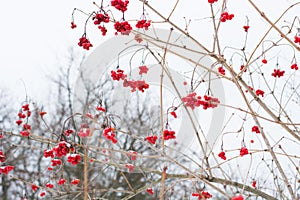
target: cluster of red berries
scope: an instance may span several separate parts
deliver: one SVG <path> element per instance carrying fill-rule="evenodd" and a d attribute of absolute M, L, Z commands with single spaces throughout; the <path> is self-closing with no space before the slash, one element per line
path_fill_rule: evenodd
<path fill-rule="evenodd" d="M 112 0 L 111 2 L 111 6 L 115 7 L 116 9 L 124 13 L 127 9 L 128 3 L 129 5 L 129 0 L 121 1 L 123 0 Z"/>
<path fill-rule="evenodd" d="M 115 137 L 114 128 L 110 127 L 106 127 L 103 131 L 103 135 L 106 139 L 110 140 L 115 144 L 117 143 L 117 139 Z"/>
<path fill-rule="evenodd" d="M 298 42 L 300 46 L 300 36 L 296 35 L 295 37 L 294 35 L 294 41 L 297 45 Z"/>
<path fill-rule="evenodd" d="M 252 132 L 259 133 L 260 133 L 259 127 L 257 126 L 253 126 L 252 128 Z"/>
<path fill-rule="evenodd" d="M 131 92 L 135 92 L 137 89 L 142 92 L 144 92 L 144 90 L 149 88 L 149 84 L 148 84 L 143 80 L 130 80 L 126 79 L 127 75 L 126 74 L 125 75 L 123 70 L 118 69 L 117 72 L 112 70 L 111 72 L 111 76 L 113 80 L 118 80 L 116 81 L 123 80 L 123 86 L 126 87 L 131 87 Z M 142 66 L 141 65 L 139 74 L 147 73 L 148 69 L 146 66 Z"/>
<path fill-rule="evenodd" d="M 83 124 L 82 123 L 79 131 L 78 134 L 79 137 L 84 138 L 90 136 L 91 132 L 90 127 L 89 129 L 88 124 L 84 123 Z"/>
<path fill-rule="evenodd" d="M 57 146 L 53 148 L 53 150 L 56 156 L 59 157 L 65 156 L 71 151 L 75 149 L 71 148 L 70 149 L 71 145 L 65 141 L 60 141 Z"/>
<path fill-rule="evenodd" d="M 134 167 L 135 168 L 133 164 L 125 164 L 125 166 L 127 169 L 129 173 L 134 171 Z"/>
<path fill-rule="evenodd" d="M 149 70 L 150 69 L 146 66 L 139 66 L 139 73 L 140 75 L 145 74 L 147 74 Z"/>
<path fill-rule="evenodd" d="M 93 17 L 94 23 L 95 25 L 99 25 L 98 28 L 99 29 L 101 30 L 103 36 L 105 36 L 107 32 L 107 30 L 105 26 L 104 25 L 102 26 L 99 24 L 103 22 L 104 23 L 109 23 L 109 19 L 110 19 L 109 15 L 107 13 L 103 14 L 102 13 L 98 13 Z"/>
<path fill-rule="evenodd" d="M 272 76 L 280 78 L 282 76 L 284 76 L 285 71 L 280 71 L 280 69 L 274 69 L 274 72 L 271 74 Z"/>
<path fill-rule="evenodd" d="M 225 12 L 221 13 L 221 16 L 220 21 L 222 22 L 226 22 L 228 20 L 232 20 L 234 16 L 234 14 L 229 14 L 228 12 Z"/>
<path fill-rule="evenodd" d="M 152 135 L 154 136 L 148 136 L 145 138 L 149 143 L 154 144 L 155 144 L 158 138 L 156 135 Z"/>
<path fill-rule="evenodd" d="M 0 174 L 7 174 L 12 170 L 14 169 L 14 166 L 1 166 L 0 169 Z"/>
<path fill-rule="evenodd" d="M 59 159 L 55 159 L 51 160 L 52 166 L 55 166 L 53 167 L 58 166 L 62 164 L 62 161 Z"/>
<path fill-rule="evenodd" d="M 219 67 L 218 68 L 218 72 L 223 75 L 225 75 L 225 69 L 221 66 Z"/>
<path fill-rule="evenodd" d="M 78 154 L 69 154 L 67 160 L 69 162 L 73 165 L 75 165 L 79 163 L 81 159 L 81 156 Z"/>
<path fill-rule="evenodd" d="M 119 69 L 116 71 L 112 70 L 111 72 L 111 76 L 113 80 L 118 80 L 116 81 L 123 80 L 128 76 L 124 74 L 124 70 Z"/>
<path fill-rule="evenodd" d="M 83 36 L 80 38 L 79 39 L 78 45 L 81 47 L 83 47 L 83 49 L 89 50 L 91 46 L 92 48 L 93 46 L 88 39 L 84 36 Z"/>
<path fill-rule="evenodd" d="M 129 80 L 125 79 L 123 83 L 124 88 L 125 87 L 129 87 L 131 88 L 131 92 L 135 92 L 136 90 L 137 89 L 142 92 L 144 92 L 144 90 L 149 88 L 149 84 L 148 84 L 143 80 Z"/>
<path fill-rule="evenodd" d="M 198 197 L 199 200 L 212 198 L 212 195 L 208 192 L 206 191 L 202 191 L 201 194 L 197 193 L 192 193 L 192 196 L 197 197 Z"/>
<path fill-rule="evenodd" d="M 245 67 L 246 66 L 242 65 L 240 67 L 240 71 L 243 71 Z M 248 70 L 246 69 L 244 72 L 246 72 Z"/>
<path fill-rule="evenodd" d="M 129 160 L 135 161 L 137 158 L 137 154 L 139 154 L 135 151 L 131 150 L 129 150 L 126 155 L 131 159 Z"/>
<path fill-rule="evenodd" d="M 246 147 L 242 147 L 240 150 L 240 156 L 243 156 L 248 154 L 249 153 L 247 148 Z"/>
<path fill-rule="evenodd" d="M 149 26 L 151 25 L 151 21 L 149 20 L 142 19 L 142 20 L 137 21 L 136 27 L 139 28 L 145 28 L 143 29 L 148 30 Z"/>
<path fill-rule="evenodd" d="M 204 95 L 204 100 L 201 100 L 201 96 L 198 96 L 196 97 L 197 94 L 194 92 L 187 95 L 187 96 L 182 98 L 182 100 L 185 104 L 185 106 L 190 107 L 192 109 L 194 109 L 196 107 L 203 106 L 203 109 L 211 108 L 215 108 L 221 102 L 218 99 L 210 96 Z"/>
<path fill-rule="evenodd" d="M 78 185 L 80 182 L 80 180 L 78 179 L 73 179 L 70 183 L 74 185 Z M 61 178 L 60 178 L 57 183 L 59 185 L 64 185 L 66 181 L 65 179 Z M 34 184 L 32 184 L 31 187 L 31 188 L 35 193 L 39 188 L 40 187 Z M 55 187 L 54 186 L 52 183 L 46 183 L 45 186 L 46 187 L 51 189 Z M 43 191 L 38 195 L 41 197 L 45 196 L 47 194 L 45 193 L 47 192 Z"/>
<path fill-rule="evenodd" d="M 298 67 L 296 63 L 295 63 L 291 65 L 291 69 L 298 70 Z"/>
<path fill-rule="evenodd" d="M 239 196 L 232 197 L 231 200 L 244 200 L 243 196 L 241 195 L 237 195 Z"/>
<path fill-rule="evenodd" d="M 163 132 L 164 140 L 176 139 L 175 132 L 176 131 L 170 130 L 164 130 Z"/>
<path fill-rule="evenodd" d="M 69 130 L 65 130 L 64 133 L 65 136 L 68 136 L 74 133 L 75 131 L 71 129 L 67 129 Z"/>
<path fill-rule="evenodd" d="M 208 0 L 208 3 L 213 4 L 213 3 L 219 1 L 217 0 Z"/>
<path fill-rule="evenodd" d="M 122 22 L 117 21 L 116 23 L 115 21 L 114 27 L 116 31 L 115 34 L 116 36 L 118 33 L 118 32 L 122 34 L 123 35 L 129 35 L 132 29 L 131 25 L 127 22 L 129 21 L 120 21 Z"/>
<path fill-rule="evenodd" d="M 74 29 L 78 26 L 73 22 L 71 22 L 71 28 Z"/>
<path fill-rule="evenodd" d="M 246 25 L 244 26 L 243 27 L 244 31 L 247 32 L 248 32 L 248 31 L 250 27 L 251 26 Z"/>
<path fill-rule="evenodd" d="M 219 157 L 224 160 L 226 160 L 226 156 L 224 151 L 222 151 L 218 154 L 218 158 Z"/>
<path fill-rule="evenodd" d="M 3 152 L 0 150 L 0 162 L 5 162 L 6 158 Z"/>
<path fill-rule="evenodd" d="M 263 91 L 259 89 L 257 91 L 256 89 L 256 94 L 257 96 L 262 95 L 260 96 L 264 97 L 264 91 Z"/>
<path fill-rule="evenodd" d="M 154 193 L 153 189 L 151 188 L 147 188 L 146 191 L 148 193 L 151 195 L 155 194 Z"/>
<path fill-rule="evenodd" d="M 15 121 L 17 122 L 16 123 L 19 127 L 22 124 L 24 119 L 27 119 L 26 121 L 28 121 L 28 117 L 29 118 L 31 116 L 31 112 L 29 106 L 29 104 L 24 104 L 26 105 L 23 105 L 21 110 L 18 114 L 19 119 Z M 31 127 L 30 124 L 23 124 L 23 130 L 19 132 L 21 133 L 20 134 L 24 137 L 28 137 L 30 134 Z"/>
<path fill-rule="evenodd" d="M 103 22 L 104 23 L 109 23 L 110 18 L 108 14 L 107 13 L 103 14 L 101 13 L 97 13 L 93 18 L 95 26 L 96 25 L 98 25 Z"/>

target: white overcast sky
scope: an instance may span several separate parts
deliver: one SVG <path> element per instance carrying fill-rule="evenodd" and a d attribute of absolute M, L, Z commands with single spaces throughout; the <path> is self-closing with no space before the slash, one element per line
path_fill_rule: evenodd
<path fill-rule="evenodd" d="M 75 31 L 70 29 L 71 14 L 74 7 L 81 8 L 89 12 L 93 10 L 92 1 L 76 0 L 29 0 L 25 1 L 21 0 L 7 1 L 2 0 L 0 8 L 0 23 L 1 27 L 0 36 L 1 40 L 0 53 L 0 82 L 1 86 L 13 92 L 19 91 L 22 86 L 21 80 L 25 82 L 29 95 L 38 98 L 44 93 L 39 92 L 45 90 L 43 82 L 46 82 L 45 74 L 50 74 L 57 69 L 57 65 L 64 56 L 67 55 L 67 50 L 70 46 L 74 46 L 81 51 L 76 45 L 78 39 L 82 33 L 82 29 L 76 30 Z M 288 6 L 289 1 L 280 0 L 280 5 L 274 5 L 274 0 L 266 0 L 262 6 L 270 16 L 278 16 L 283 7 Z M 198 1 L 195 0 L 187 0 L 188 3 L 181 4 L 182 8 L 180 12 L 195 18 L 199 13 L 203 14 L 206 8 L 197 7 L 197 9 L 191 10 L 191 5 Z M 242 16 L 251 14 L 242 12 L 245 7 L 239 0 L 235 4 L 230 7 L 231 11 L 237 15 Z M 252 18 L 252 23 L 254 19 L 263 26 L 267 24 L 258 18 Z M 164 1 L 166 3 L 162 9 L 170 9 L 168 2 L 174 1 Z M 100 44 L 102 37 L 98 40 L 93 39 L 94 44 Z M 138 0 L 130 0 L 131 4 Z M 258 23 L 255 28 L 261 28 Z M 205 30 L 201 26 L 197 29 Z M 231 33 L 233 39 L 235 33 Z M 158 3 L 163 4 L 161 0 Z M 263 2 L 258 1 L 260 5 Z M 158 0 L 153 0 L 150 3 Z"/>

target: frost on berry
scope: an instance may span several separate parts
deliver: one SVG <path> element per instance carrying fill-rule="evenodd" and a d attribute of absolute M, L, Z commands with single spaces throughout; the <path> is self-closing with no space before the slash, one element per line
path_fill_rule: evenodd
<path fill-rule="evenodd" d="M 3 152 L 0 150 L 0 162 L 5 162 L 6 158 Z"/>
<path fill-rule="evenodd" d="M 82 157 L 78 154 L 69 154 L 67 158 L 67 162 L 71 163 L 72 165 L 76 165 L 80 162 L 81 158 Z"/>
<path fill-rule="evenodd" d="M 130 164 L 126 164 L 125 167 L 126 167 L 128 172 L 130 173 L 133 172 L 135 167 L 133 166 L 135 165 Z"/>
<path fill-rule="evenodd" d="M 44 157 L 47 158 L 49 157 L 54 158 L 54 153 L 52 149 L 47 149 L 49 150 L 44 150 Z"/>
<path fill-rule="evenodd" d="M 69 153 L 70 149 L 70 144 L 64 141 L 60 141 L 62 142 L 59 142 L 57 146 L 53 148 L 53 152 L 54 151 L 56 156 L 59 157 L 65 156 Z"/>
<path fill-rule="evenodd" d="M 117 143 L 117 139 L 115 137 L 114 128 L 110 127 L 106 127 L 103 131 L 103 135 L 107 140 L 111 140 L 115 145 Z"/>
<path fill-rule="evenodd" d="M 12 170 L 14 169 L 14 166 L 1 166 L 0 169 L 0 174 L 3 174 L 1 173 L 6 174 L 7 174 Z"/>
<path fill-rule="evenodd" d="M 136 151 L 130 150 L 127 152 L 127 156 L 133 161 L 135 161 L 137 159 L 137 155 L 138 153 Z"/>

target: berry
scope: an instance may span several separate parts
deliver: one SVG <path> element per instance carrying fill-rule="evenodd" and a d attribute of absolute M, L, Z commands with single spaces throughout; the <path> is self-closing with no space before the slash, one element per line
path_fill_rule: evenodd
<path fill-rule="evenodd" d="M 248 28 L 249 30 L 250 26 L 246 25 L 244 26 L 243 27 L 244 31 L 247 32 L 248 32 Z"/>
<path fill-rule="evenodd" d="M 80 38 L 79 39 L 78 45 L 81 47 L 83 47 L 83 49 L 88 50 L 89 50 L 90 47 L 94 47 L 93 46 L 88 39 L 84 36 L 83 36 Z"/>
<path fill-rule="evenodd" d="M 139 73 L 141 76 L 144 72 L 144 74 L 148 74 L 147 73 L 149 70 L 150 69 L 146 66 L 139 66 L 139 71 L 140 69 Z"/>
<path fill-rule="evenodd" d="M 243 156 L 248 154 L 249 153 L 247 148 L 246 147 L 242 147 L 240 151 L 240 156 Z"/>
<path fill-rule="evenodd" d="M 146 191 L 148 193 L 151 195 L 155 194 L 154 193 L 152 188 L 147 188 Z"/>
<path fill-rule="evenodd" d="M 219 157 L 224 160 L 226 160 L 226 156 L 224 151 L 223 151 L 219 153 L 218 156 Z"/>
<path fill-rule="evenodd" d="M 159 138 L 155 135 L 151 136 L 148 136 L 145 138 L 149 143 L 154 144 L 157 142 L 155 141 Z"/>
<path fill-rule="evenodd" d="M 111 2 L 111 6 L 115 7 L 116 9 L 124 13 L 127 9 L 128 3 L 129 5 L 129 0 L 121 1 L 123 0 L 112 0 Z"/>
<path fill-rule="evenodd" d="M 223 75 L 225 75 L 225 70 L 222 66 L 218 68 L 218 72 Z"/>
<path fill-rule="evenodd" d="M 282 76 L 284 76 L 285 71 L 280 71 L 280 69 L 274 69 L 274 72 L 271 74 L 272 76 L 280 78 Z"/>
<path fill-rule="evenodd" d="M 267 64 L 267 60 L 264 58 L 263 60 L 262 58 L 262 63 L 265 64 Z"/>
<path fill-rule="evenodd" d="M 257 126 L 253 126 L 252 128 L 252 132 L 260 133 L 259 127 Z"/>
<path fill-rule="evenodd" d="M 291 65 L 291 69 L 298 70 L 298 67 L 296 63 Z"/>
<path fill-rule="evenodd" d="M 71 184 L 76 185 L 77 185 L 81 182 L 80 181 L 79 179 L 73 179 L 71 182 Z"/>
<path fill-rule="evenodd" d="M 264 97 L 264 91 L 263 91 L 259 89 L 257 91 L 256 89 L 256 94 L 257 96 L 262 95 L 260 96 Z"/>
<path fill-rule="evenodd" d="M 117 35 L 119 31 L 122 35 L 129 35 L 132 29 L 131 25 L 127 22 L 129 21 L 123 21 L 121 22 L 117 21 L 114 25 L 114 27 L 117 32 L 115 34 Z"/>
<path fill-rule="evenodd" d="M 137 22 L 136 27 L 139 28 L 145 28 L 143 29 L 148 30 L 148 27 L 151 25 L 151 21 L 149 19 L 148 21 L 143 19 L 138 21 Z"/>
<path fill-rule="evenodd" d="M 71 22 L 71 28 L 74 29 L 78 26 L 73 22 Z"/>

